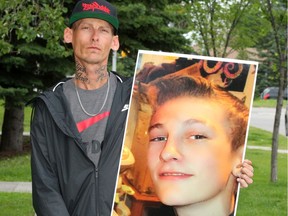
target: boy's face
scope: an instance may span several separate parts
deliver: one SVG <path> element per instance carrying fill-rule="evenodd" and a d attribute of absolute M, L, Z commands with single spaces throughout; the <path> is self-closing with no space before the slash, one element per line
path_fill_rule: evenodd
<path fill-rule="evenodd" d="M 225 110 L 218 104 L 205 98 L 201 99 L 192 97 L 185 96 L 170 100 L 159 107 L 156 111 L 151 120 L 149 130 L 149 135 L 148 164 L 153 182 L 158 196 L 162 202 L 168 205 L 186 205 L 203 202 L 216 198 L 225 188 L 229 178 L 232 169 L 236 162 L 236 153 L 232 153 L 231 140 L 228 134 L 230 130 L 229 123 L 225 115 Z"/>
<path fill-rule="evenodd" d="M 78 60 L 82 63 L 106 65 L 108 60 L 109 54 L 111 49 L 116 50 L 119 48 L 118 36 L 113 35 L 113 27 L 107 22 L 103 20 L 92 18 L 85 18 L 87 19 L 82 19 L 73 24 L 73 28 L 71 29 L 65 30 L 64 34 L 65 42 L 71 42 L 73 47 L 74 53 L 76 60 Z"/>

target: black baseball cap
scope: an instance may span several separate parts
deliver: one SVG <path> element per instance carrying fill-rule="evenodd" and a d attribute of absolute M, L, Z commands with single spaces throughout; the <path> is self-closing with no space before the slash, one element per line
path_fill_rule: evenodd
<path fill-rule="evenodd" d="M 99 19 L 104 20 L 111 24 L 115 29 L 117 31 L 119 26 L 119 22 L 117 16 L 117 11 L 116 9 L 113 5 L 108 2 L 104 0 L 82 0 L 78 1 L 74 8 L 70 17 L 68 26 L 71 28 L 74 22 L 75 22 L 81 19 L 88 18 L 95 18 Z"/>

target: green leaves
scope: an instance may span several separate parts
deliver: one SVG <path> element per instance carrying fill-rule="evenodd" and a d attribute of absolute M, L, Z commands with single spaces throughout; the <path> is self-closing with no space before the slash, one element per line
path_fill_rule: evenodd
<path fill-rule="evenodd" d="M 12 1 L 0 0 L 0 13 L 1 17 L 0 24 L 0 81 L 0 95 L 13 96 L 16 103 L 22 103 L 33 97 L 35 89 L 39 90 L 44 89 L 71 73 L 73 66 L 71 66 L 71 59 L 66 58 L 72 55 L 72 51 L 66 48 L 62 40 L 63 31 L 65 27 L 64 18 L 67 10 L 64 6 L 64 1 L 49 0 L 16 0 Z"/>
<path fill-rule="evenodd" d="M 259 5 L 255 5 L 253 0 L 231 1 L 224 1 L 214 0 L 212 1 L 204 0 L 202 1 L 196 1 L 191 4 L 190 11 L 192 19 L 192 41 L 200 47 L 199 50 L 203 50 L 205 55 L 222 57 L 226 57 L 228 53 L 228 47 L 237 50 L 243 50 L 248 47 L 254 47 L 258 38 L 258 31 L 261 31 L 262 25 L 263 23 L 259 15 Z"/>
<path fill-rule="evenodd" d="M 120 48 L 119 53 L 124 52 L 128 56 L 119 59 L 118 70 L 122 73 L 133 75 L 138 49 L 155 50 L 160 50 L 170 52 L 188 53 L 192 51 L 189 45 L 189 40 L 184 37 L 184 33 L 189 32 L 188 24 L 190 19 L 185 7 L 185 4 L 180 1 L 173 1 L 161 0 L 156 2 L 151 0 L 141 1 L 130 1 L 126 0 L 125 2 L 121 1 L 113 1 L 112 4 L 115 2 L 118 10 L 118 16 L 120 20 L 120 26 L 119 35 L 121 47 Z M 132 60 L 126 60 L 126 58 L 130 58 Z M 130 64 L 130 62 L 134 62 L 134 64 Z"/>
<path fill-rule="evenodd" d="M 2 16 L 0 23 L 0 48 L 1 46 L 0 56 L 8 53 L 15 49 L 15 45 L 19 43 L 24 42 L 28 43 L 40 38 L 48 41 L 47 46 L 48 49 L 52 49 L 56 55 L 60 56 L 64 54 L 63 52 L 64 48 L 58 47 L 62 45 L 58 42 L 62 37 L 64 26 L 65 28 L 63 14 L 67 12 L 66 8 L 64 8 L 61 2 L 57 1 L 53 2 L 49 5 L 43 1 L 37 1 L 29 0 L 25 1 L 17 0 L 7 3 L 9 1 L 0 0 L 0 6 L 1 4 L 0 13 Z"/>

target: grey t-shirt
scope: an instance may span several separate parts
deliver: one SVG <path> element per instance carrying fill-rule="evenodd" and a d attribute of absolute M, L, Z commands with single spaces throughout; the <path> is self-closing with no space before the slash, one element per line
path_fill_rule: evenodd
<path fill-rule="evenodd" d="M 101 144 L 103 140 L 108 118 L 110 114 L 110 111 L 117 84 L 117 78 L 113 73 L 109 73 L 109 90 L 108 94 L 107 99 L 104 106 L 103 105 L 107 92 L 108 86 L 108 82 L 100 88 L 95 90 L 86 90 L 77 88 L 79 95 L 80 100 L 84 108 L 89 114 L 98 114 L 94 116 L 87 115 L 82 109 L 76 92 L 74 80 L 71 79 L 64 83 L 63 87 L 65 96 L 66 96 L 69 103 L 72 114 L 79 132 L 81 134 L 82 140 L 85 146 L 86 152 L 88 156 L 94 163 L 97 168 L 101 152 Z M 102 110 L 99 112 L 102 106 L 103 106 Z"/>

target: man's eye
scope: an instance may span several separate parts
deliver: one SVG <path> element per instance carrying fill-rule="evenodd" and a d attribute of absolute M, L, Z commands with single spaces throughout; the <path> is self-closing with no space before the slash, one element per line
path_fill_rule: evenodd
<path fill-rule="evenodd" d="M 111 33 L 111 30 L 107 28 L 103 28 L 102 27 L 101 32 L 106 33 Z"/>
<path fill-rule="evenodd" d="M 152 142 L 156 142 L 167 141 L 167 137 L 154 137 L 156 138 L 152 138 L 148 141 Z"/>

